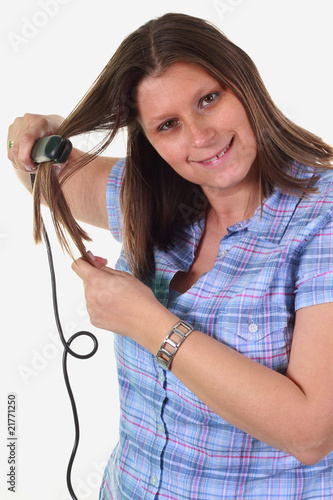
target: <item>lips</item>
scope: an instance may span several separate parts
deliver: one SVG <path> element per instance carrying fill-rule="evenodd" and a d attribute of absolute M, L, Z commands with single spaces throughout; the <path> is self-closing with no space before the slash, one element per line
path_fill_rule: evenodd
<path fill-rule="evenodd" d="M 220 158 L 228 151 L 232 144 L 234 139 L 232 136 L 232 138 L 228 145 L 217 155 L 206 160 L 199 161 L 199 163 L 208 164 L 213 162 Z"/>

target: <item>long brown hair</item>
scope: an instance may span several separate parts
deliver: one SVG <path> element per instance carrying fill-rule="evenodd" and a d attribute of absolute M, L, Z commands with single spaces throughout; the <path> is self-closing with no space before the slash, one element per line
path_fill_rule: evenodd
<path fill-rule="evenodd" d="M 145 24 L 127 37 L 120 46 L 86 95 L 64 122 L 57 133 L 66 138 L 92 131 L 105 131 L 105 139 L 95 148 L 74 164 L 68 164 L 57 178 L 50 163 L 39 169 L 36 177 L 34 198 L 35 216 L 35 240 L 40 239 L 40 195 L 44 197 L 52 212 L 58 236 L 66 250 L 70 251 L 62 226 L 66 229 L 83 256 L 87 257 L 82 240 L 88 238 L 73 218 L 61 191 L 61 186 L 74 171 L 88 164 L 91 159 L 102 153 L 112 141 L 121 127 L 128 127 L 128 141 L 125 173 L 121 193 L 121 204 L 124 222 L 123 233 L 123 246 L 130 268 L 137 277 L 144 278 L 154 271 L 153 250 L 155 246 L 166 251 L 172 247 L 176 229 L 180 226 L 191 222 L 201 214 L 208 202 L 200 187 L 183 179 L 165 162 L 147 140 L 137 119 L 136 92 L 139 84 L 146 76 L 159 76 L 172 64 L 180 61 L 198 64 L 207 70 L 220 83 L 233 91 L 245 108 L 257 140 L 260 183 L 263 197 L 267 196 L 275 186 L 283 190 L 303 195 L 314 190 L 315 177 L 308 179 L 297 179 L 288 173 L 293 160 L 318 168 L 332 168 L 333 148 L 311 133 L 298 126 L 285 117 L 274 104 L 264 85 L 255 65 L 248 55 L 211 24 L 203 20 L 183 14 L 167 14 Z"/>

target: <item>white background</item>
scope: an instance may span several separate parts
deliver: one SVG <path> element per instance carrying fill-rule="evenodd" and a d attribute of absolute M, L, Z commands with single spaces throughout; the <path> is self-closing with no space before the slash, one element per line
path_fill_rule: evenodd
<path fill-rule="evenodd" d="M 44 247 L 33 245 L 31 198 L 17 181 L 6 155 L 7 126 L 17 117 L 27 112 L 46 114 L 55 113 L 66 116 L 88 89 L 125 36 L 143 23 L 166 12 L 182 12 L 202 17 L 213 22 L 254 59 L 273 98 L 279 107 L 296 122 L 332 143 L 332 87 L 333 12 L 331 0 L 168 0 L 123 0 L 119 3 L 108 0 L 17 0 L 0 4 L 1 28 L 1 179 L 0 210 L 1 302 L 0 328 L 1 334 L 0 361 L 0 498 L 20 500 L 69 500 L 65 482 L 66 469 L 73 442 L 73 422 L 61 370 L 62 351 L 57 340 L 52 310 L 47 262 Z M 97 500 L 104 464 L 117 441 L 119 410 L 112 333 L 91 328 L 85 310 L 81 283 L 70 269 L 70 260 L 62 254 L 53 238 L 47 213 L 45 217 L 51 237 L 56 268 L 61 316 L 66 338 L 81 328 L 97 332 L 100 348 L 94 359 L 83 361 L 70 359 L 69 370 L 78 407 L 81 426 L 81 440 L 73 472 L 73 483 L 79 500 Z M 7 490 L 6 475 L 9 470 L 7 442 L 7 392 L 16 392 L 18 401 L 17 492 L 14 497 Z M 108 233 L 87 227 L 95 242 L 90 247 L 93 252 L 109 259 L 112 266 L 120 249 Z M 111 149 L 112 156 L 125 155 L 125 140 L 122 136 Z M 91 145 L 88 139 L 79 146 Z"/>

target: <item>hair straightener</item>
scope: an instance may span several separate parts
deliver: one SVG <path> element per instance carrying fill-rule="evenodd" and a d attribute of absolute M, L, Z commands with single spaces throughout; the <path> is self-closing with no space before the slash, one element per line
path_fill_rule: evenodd
<path fill-rule="evenodd" d="M 64 139 L 58 135 L 53 135 L 51 136 L 45 137 L 37 140 L 34 145 L 31 153 L 31 157 L 34 162 L 38 164 L 49 161 L 53 161 L 55 165 L 59 165 L 65 163 L 68 159 L 72 150 L 72 144 L 70 140 Z"/>

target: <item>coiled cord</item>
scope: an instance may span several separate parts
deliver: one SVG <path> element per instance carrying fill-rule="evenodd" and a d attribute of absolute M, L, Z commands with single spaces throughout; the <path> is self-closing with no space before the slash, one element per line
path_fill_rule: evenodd
<path fill-rule="evenodd" d="M 78 500 L 73 489 L 71 477 L 73 464 L 76 454 L 79 442 L 80 432 L 78 414 L 74 397 L 69 380 L 67 365 L 67 354 L 79 359 L 87 359 L 92 357 L 98 350 L 98 341 L 93 333 L 86 331 L 81 331 L 74 333 L 66 342 L 61 324 L 59 314 L 57 296 L 55 272 L 51 247 L 47 232 L 43 222 L 43 238 L 47 252 L 49 266 L 51 279 L 52 298 L 55 320 L 60 339 L 64 348 L 62 362 L 63 372 L 65 383 L 71 404 L 75 429 L 75 437 L 72 452 L 68 463 L 66 480 L 68 490 L 73 500 Z M 82 336 L 88 336 L 93 342 L 93 347 L 91 351 L 86 354 L 81 354 L 74 352 L 70 346 L 75 339 Z M 32 188 L 33 188 L 35 176 L 34 174 L 30 174 Z"/>

